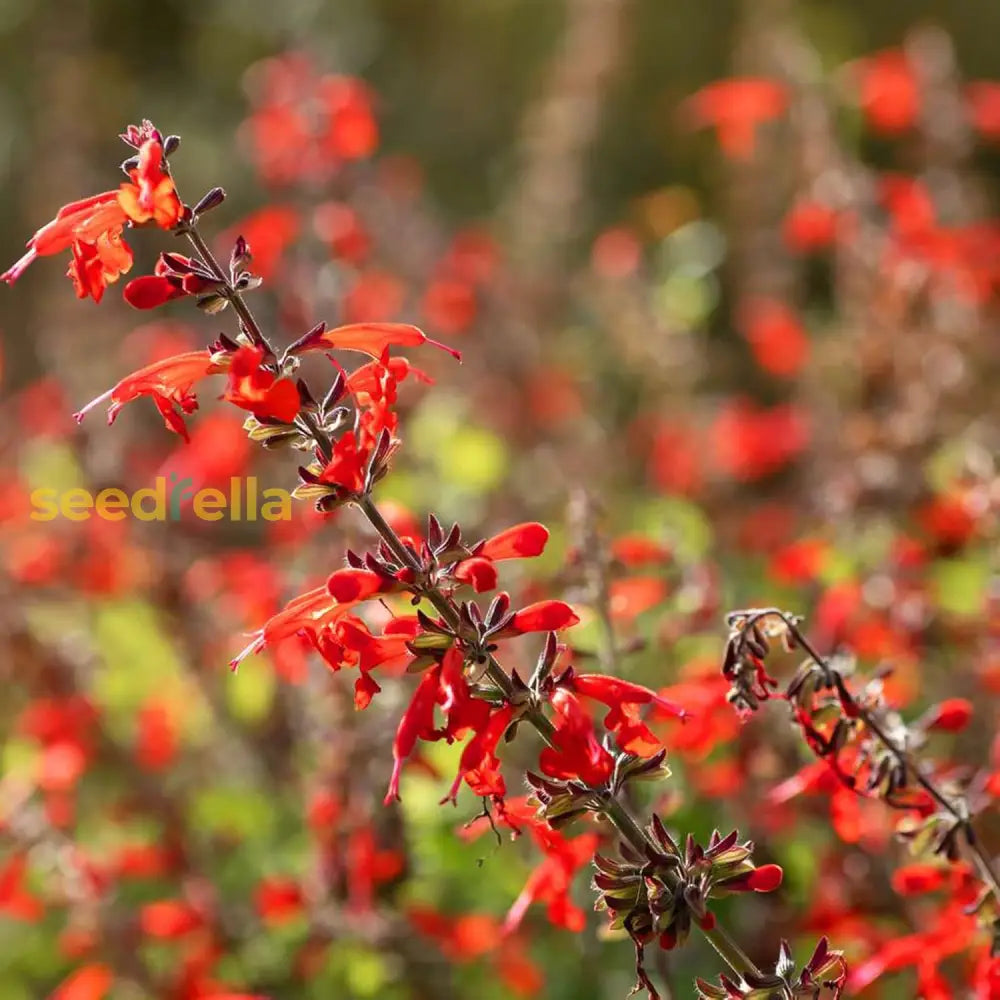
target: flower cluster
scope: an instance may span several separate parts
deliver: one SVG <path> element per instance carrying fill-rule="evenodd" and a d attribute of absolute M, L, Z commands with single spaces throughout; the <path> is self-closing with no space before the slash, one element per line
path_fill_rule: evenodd
<path fill-rule="evenodd" d="M 880 801 L 899 814 L 894 826 L 896 834 L 917 861 L 897 870 L 893 886 L 905 896 L 950 889 L 941 912 L 928 930 L 890 943 L 853 969 L 847 983 L 858 990 L 885 972 L 915 965 L 922 996 L 946 995 L 939 963 L 955 953 L 970 952 L 982 969 L 982 983 L 990 977 L 1000 939 L 1000 883 L 993 859 L 976 832 L 972 819 L 995 799 L 1000 786 L 992 774 L 968 783 L 946 764 L 929 764 L 921 754 L 935 734 L 959 733 L 970 723 L 974 709 L 967 699 L 949 698 L 929 708 L 920 718 L 908 724 L 885 696 L 883 678 L 870 680 L 858 693 L 850 687 L 851 662 L 820 657 L 801 630 L 799 620 L 772 607 L 735 612 L 728 617 L 731 628 L 722 672 L 730 683 L 729 700 L 743 713 L 755 711 L 773 696 L 788 702 L 793 722 L 817 760 L 774 791 L 774 802 L 823 787 L 831 792 L 834 808 L 840 795 L 851 803 L 857 798 Z M 803 651 L 805 658 L 786 685 L 768 673 L 765 661 L 775 641 L 787 652 Z"/>
<path fill-rule="evenodd" d="M 144 396 L 151 398 L 169 429 L 188 439 L 185 417 L 197 411 L 195 387 L 213 375 L 227 378 L 220 398 L 246 412 L 245 434 L 263 446 L 312 452 L 313 461 L 300 468 L 296 497 L 312 499 L 320 513 L 351 504 L 362 512 L 381 539 L 372 551 L 347 551 L 345 565 L 271 615 L 232 662 L 234 670 L 248 655 L 306 640 L 333 672 L 355 669 L 354 705 L 364 710 L 381 691 L 377 677 L 420 675 L 396 729 L 387 804 L 399 798 L 404 766 L 425 743 L 465 741 L 454 780 L 442 801 L 455 801 L 463 782 L 491 808 L 490 819 L 519 833 L 526 826 L 546 856 L 507 915 L 503 933 L 514 933 L 531 902 L 545 902 L 552 922 L 579 930 L 583 917 L 568 895 L 573 874 L 593 858 L 598 908 L 606 908 L 635 941 L 639 986 L 658 996 L 642 964 L 643 948 L 655 936 L 664 949 L 680 945 L 694 923 L 709 935 L 739 981 L 752 987 L 763 975 L 732 943 L 708 907 L 709 900 L 732 893 L 775 890 L 782 880 L 779 866 L 752 864 L 750 844 L 716 835 L 704 850 L 689 837 L 683 857 L 659 817 L 643 831 L 619 798 L 629 781 L 667 777 L 665 744 L 650 726 L 651 715 L 685 721 L 690 713 L 663 695 L 611 674 L 579 670 L 558 634 L 580 623 L 578 612 L 563 600 L 545 599 L 518 605 L 506 591 L 498 591 L 484 610 L 473 595 L 496 591 L 503 562 L 541 555 L 549 533 L 539 522 L 520 523 L 486 539 L 468 543 L 459 524 L 446 528 L 431 514 L 425 532 L 396 533 L 373 501 L 373 488 L 388 472 L 401 443 L 396 405 L 400 382 L 429 379 L 390 349 L 431 345 L 460 356 L 411 325 L 395 323 L 318 324 L 280 353 L 269 343 L 243 297 L 261 283 L 251 270 L 252 248 L 241 235 L 233 243 L 228 269 L 223 269 L 199 234 L 200 217 L 224 201 L 217 187 L 193 207 L 181 204 L 166 162 L 179 140 L 164 141 L 150 123 L 122 136 L 139 154 L 125 165 L 132 182 L 115 192 L 69 206 L 31 241 L 29 254 L 7 274 L 11 281 L 37 256 L 70 246 L 74 254 L 70 275 L 98 298 L 126 267 L 118 257 L 122 227 L 148 222 L 187 237 L 196 256 L 163 253 L 152 274 L 129 283 L 123 298 L 144 310 L 190 295 L 209 314 L 231 308 L 239 320 L 235 336 L 222 335 L 205 348 L 162 358 L 124 378 L 75 416 L 109 400 L 109 423 L 127 403 Z M 213 904 L 195 896 L 147 904 L 141 915 L 145 935 L 163 939 L 205 937 L 205 962 L 215 953 Z M 533 799 L 511 805 L 498 749 L 524 726 L 535 728 L 545 744 L 527 777 Z M 299 884 L 273 878 L 258 885 L 257 905 L 266 920 L 279 922 L 306 905 Z M 567 839 L 560 827 L 585 817 L 610 823 L 622 838 L 620 863 L 594 854 L 603 835 L 592 831 Z M 535 633 L 545 636 L 531 677 L 503 668 L 508 644 Z M 328 355 L 336 375 L 326 393 L 313 393 L 299 371 L 316 352 Z M 345 371 L 333 352 L 361 352 L 369 361 Z M 32 905 L 19 888 L 19 869 L 13 868 L 11 898 L 20 911 Z M 61 772 L 80 768 L 81 748 L 59 758 Z M 152 733 L 168 723 L 154 707 L 145 725 Z M 163 739 L 152 739 L 149 760 L 154 768 Z M 386 603 L 406 597 L 411 609 L 401 613 Z M 91 258 L 102 263 L 100 273 L 86 269 Z M 390 615 L 373 614 L 376 603 Z"/>

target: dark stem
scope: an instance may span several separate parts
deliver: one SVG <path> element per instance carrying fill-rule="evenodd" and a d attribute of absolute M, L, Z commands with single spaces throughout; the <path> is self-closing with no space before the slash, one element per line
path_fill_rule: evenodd
<path fill-rule="evenodd" d="M 197 229 L 197 224 L 195 219 L 181 228 L 202 260 L 225 285 L 225 294 L 249 335 L 274 353 L 241 293 L 235 288 Z M 368 495 L 364 495 L 355 501 L 370 524 L 401 564 L 419 572 L 421 567 L 418 559 L 402 542 Z M 761 978 L 762 972 L 718 923 L 711 931 L 701 931 L 734 974 L 743 979 L 746 975 Z M 603 813 L 624 839 L 641 855 L 645 856 L 645 849 L 651 842 L 627 809 L 617 800 L 609 797 L 605 801 Z M 427 598 L 450 627 L 457 630 L 460 625 L 460 618 L 452 600 L 437 587 L 426 586 L 421 588 L 419 595 Z M 303 411 L 299 416 L 300 426 L 313 438 L 320 453 L 328 462 L 332 454 L 331 440 L 310 414 Z M 487 665 L 487 676 L 509 702 L 513 694 L 513 687 L 508 676 L 496 659 L 490 654 Z M 533 708 L 523 715 L 546 743 L 551 744 L 555 731 L 553 724 L 538 708 Z"/>
<path fill-rule="evenodd" d="M 973 826 L 964 802 L 958 804 L 938 788 L 906 750 L 898 746 L 892 738 L 886 734 L 872 712 L 847 692 L 857 716 L 906 772 L 955 820 L 956 826 L 962 830 L 964 839 L 984 883 L 989 886 L 996 899 L 1000 902 L 1000 879 L 994 869 L 992 860 L 984 850 Z M 793 618 L 777 608 L 768 608 L 755 611 L 745 619 L 744 629 L 769 617 L 776 617 L 782 621 L 795 641 L 831 682 L 836 672 L 815 649 L 802 632 Z"/>

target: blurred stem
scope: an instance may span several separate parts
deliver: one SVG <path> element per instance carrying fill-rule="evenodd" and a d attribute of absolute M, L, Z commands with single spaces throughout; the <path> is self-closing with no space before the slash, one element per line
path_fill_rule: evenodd
<path fill-rule="evenodd" d="M 970 819 L 968 806 L 964 799 L 952 799 L 938 787 L 907 751 L 899 746 L 884 730 L 869 708 L 854 698 L 847 688 L 840 674 L 817 651 L 802 632 L 794 618 L 777 608 L 768 608 L 755 611 L 747 617 L 743 632 L 768 617 L 780 619 L 797 644 L 823 673 L 833 687 L 835 677 L 839 682 L 834 686 L 850 700 L 855 716 L 864 724 L 895 760 L 939 806 L 949 814 L 962 833 L 982 880 L 991 890 L 996 900 L 1000 901 L 1000 880 L 993 866 L 993 861 L 983 847 Z"/>

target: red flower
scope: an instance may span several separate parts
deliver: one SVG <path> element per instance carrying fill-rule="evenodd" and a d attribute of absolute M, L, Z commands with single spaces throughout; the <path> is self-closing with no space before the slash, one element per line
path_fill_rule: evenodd
<path fill-rule="evenodd" d="M 136 751 L 136 761 L 145 769 L 151 771 L 162 771 L 170 765 L 175 757 L 177 746 L 174 720 L 166 704 L 156 698 L 143 705 L 137 716 L 138 736 Z"/>
<path fill-rule="evenodd" d="M 463 777 L 476 796 L 482 797 L 492 797 L 495 801 L 503 798 L 506 793 L 505 783 L 499 768 L 499 761 L 495 753 L 497 744 L 513 718 L 513 707 L 504 706 L 486 714 L 485 722 L 481 721 L 472 738 L 463 750 L 456 776 L 448 794 L 443 801 L 454 801 Z"/>
<path fill-rule="evenodd" d="M 422 677 L 408 707 L 401 717 L 393 743 L 393 757 L 394 763 L 388 790 L 384 800 L 386 804 L 399 799 L 399 785 L 403 762 L 409 757 L 416 745 L 418 739 L 434 739 L 434 710 L 438 698 L 441 670 L 441 666 L 437 665 L 427 671 Z"/>
<path fill-rule="evenodd" d="M 558 631 L 576 625 L 580 620 L 574 609 L 564 602 L 555 600 L 543 600 L 528 606 L 515 613 L 511 621 L 500 634 L 508 635 L 542 631 Z"/>
<path fill-rule="evenodd" d="M 369 87 L 362 81 L 356 78 L 336 75 L 329 75 L 322 78 L 317 89 L 317 97 L 327 116 L 326 131 L 320 138 L 320 152 L 333 159 L 351 160 L 366 159 L 377 149 L 379 139 L 378 126 L 373 113 L 373 99 Z"/>
<path fill-rule="evenodd" d="M 133 261 L 133 253 L 118 233 L 110 231 L 100 235 L 94 243 L 75 241 L 71 247 L 72 255 L 67 275 L 72 280 L 78 299 L 90 297 L 99 303 L 106 287 L 131 268 Z"/>
<path fill-rule="evenodd" d="M 916 862 L 897 869 L 892 876 L 892 887 L 898 894 L 906 896 L 924 894 L 941 888 L 949 883 L 949 870 L 946 866 Z"/>
<path fill-rule="evenodd" d="M 659 563 L 667 561 L 671 558 L 672 552 L 669 546 L 641 534 L 622 536 L 614 540 L 611 547 L 612 556 L 627 566 L 636 566 L 651 563 Z"/>
<path fill-rule="evenodd" d="M 471 585 L 478 594 L 493 589 L 497 586 L 498 575 L 493 563 L 501 560 L 519 558 L 530 558 L 540 555 L 544 549 L 549 536 L 548 529 L 535 521 L 516 525 L 480 543 L 474 548 L 472 557 L 459 563 L 454 572 L 455 580 Z"/>
<path fill-rule="evenodd" d="M 355 323 L 327 330 L 323 325 L 311 331 L 290 347 L 286 353 L 292 355 L 314 350 L 347 350 L 365 353 L 376 359 L 381 359 L 389 346 L 411 347 L 429 344 L 447 352 L 460 361 L 461 353 L 429 338 L 417 327 L 402 323 L 374 323 Z"/>
<path fill-rule="evenodd" d="M 515 525 L 488 539 L 476 547 L 475 555 L 495 561 L 518 558 L 529 558 L 541 555 L 549 537 L 549 530 L 543 525 L 536 522 L 528 522 Z"/>
<path fill-rule="evenodd" d="M 738 313 L 738 322 L 750 345 L 758 365 L 767 372 L 778 377 L 789 378 L 799 373 L 808 358 L 809 342 L 804 327 L 796 314 L 785 304 L 777 300 L 758 298 L 742 303 Z"/>
<path fill-rule="evenodd" d="M 257 885 L 254 896 L 255 909 L 267 926 L 277 926 L 294 919 L 303 909 L 303 894 L 297 881 L 287 878 L 274 877 L 262 879 Z"/>
<path fill-rule="evenodd" d="M 980 135 L 989 140 L 1000 140 L 1000 81 L 977 81 L 968 84 L 966 88 L 966 97 L 973 125 Z"/>
<path fill-rule="evenodd" d="M 41 919 L 44 914 L 44 909 L 40 901 L 30 894 L 26 888 L 26 880 L 28 865 L 28 855 L 22 852 L 10 856 L 0 867 L 0 914 L 6 917 L 32 923 Z"/>
<path fill-rule="evenodd" d="M 129 217 L 119 203 L 118 192 L 110 191 L 71 203 L 59 210 L 55 219 L 34 234 L 28 243 L 28 252 L 0 277 L 6 283 L 13 284 L 36 258 L 72 249 L 73 255 L 69 271 L 80 297 L 90 295 L 99 302 L 105 288 L 131 267 L 132 253 L 121 237 L 123 228 Z"/>
<path fill-rule="evenodd" d="M 453 647 L 446 652 L 441 663 L 425 673 L 406 712 L 400 721 L 393 747 L 394 766 L 386 803 L 399 798 L 399 780 L 403 761 L 412 753 L 418 739 L 429 741 L 444 739 L 451 743 L 470 732 L 474 735 L 463 751 L 456 777 L 444 801 L 455 800 L 463 777 L 477 795 L 501 800 L 507 791 L 494 750 L 514 715 L 509 705 L 492 710 L 489 703 L 473 696 L 464 675 L 464 661 L 461 653 Z M 439 704 L 447 720 L 444 729 L 434 729 L 434 706 Z"/>
<path fill-rule="evenodd" d="M 136 309 L 146 310 L 158 307 L 171 300 L 189 295 L 197 295 L 218 287 L 219 282 L 201 273 L 200 264 L 181 254 L 161 254 L 155 266 L 153 275 L 144 275 L 130 281 L 123 290 L 123 298 Z"/>
<path fill-rule="evenodd" d="M 756 868 L 752 871 L 730 880 L 718 883 L 719 887 L 731 892 L 751 891 L 764 893 L 773 891 L 779 887 L 783 879 L 783 871 L 780 866 L 773 864 L 766 864 Z"/>
<path fill-rule="evenodd" d="M 494 564 L 490 559 L 479 557 L 473 557 L 459 562 L 454 571 L 455 580 L 470 586 L 478 593 L 482 593 L 496 588 L 498 581 L 498 573 Z"/>
<path fill-rule="evenodd" d="M 433 384 L 433 380 L 423 371 L 411 365 L 407 359 L 402 357 L 389 357 L 386 349 L 379 360 L 369 362 L 357 368 L 348 375 L 346 382 L 347 391 L 354 395 L 360 406 L 370 406 L 376 402 L 386 401 L 390 403 L 396 403 L 396 387 L 411 375 L 417 380 L 426 384 Z"/>
<path fill-rule="evenodd" d="M 66 978 L 47 1000 L 104 1000 L 113 982 L 113 975 L 111 969 L 102 964 L 90 964 L 79 969 Z"/>
<path fill-rule="evenodd" d="M 423 314 L 430 325 L 448 335 L 464 333 L 475 321 L 477 309 L 476 294 L 472 286 L 463 281 L 447 278 L 441 278 L 432 282 L 425 293 L 421 306 Z"/>
<path fill-rule="evenodd" d="M 837 235 L 838 213 L 831 207 L 819 201 L 805 198 L 796 201 L 784 219 L 782 230 L 785 243 L 792 250 L 799 253 L 811 253 L 829 246 L 833 243 Z"/>
<path fill-rule="evenodd" d="M 951 698 L 942 702 L 932 710 L 926 722 L 927 728 L 942 731 L 955 733 L 964 730 L 971 720 L 973 713 L 973 707 L 971 702 L 963 698 Z"/>
<path fill-rule="evenodd" d="M 163 148 L 158 138 L 148 138 L 140 147 L 137 167 L 129 172 L 133 183 L 123 183 L 118 193 L 118 201 L 127 216 L 135 223 L 155 222 L 160 228 L 169 229 L 176 225 L 182 215 L 182 208 L 171 177 L 163 168 Z"/>
<path fill-rule="evenodd" d="M 73 416 L 79 423 L 94 406 L 110 399 L 111 403 L 108 410 L 108 424 L 112 424 L 124 405 L 142 396 L 150 396 L 164 418 L 167 427 L 188 440 L 187 429 L 181 414 L 189 414 L 197 410 L 197 400 L 191 389 L 195 382 L 209 375 L 224 371 L 224 366 L 215 360 L 209 351 L 203 350 L 179 355 L 156 362 L 128 376 L 107 392 L 94 399 Z"/>
<path fill-rule="evenodd" d="M 55 219 L 34 234 L 28 243 L 28 252 L 0 277 L 2 281 L 12 285 L 36 258 L 70 250 L 72 254 L 68 273 L 80 298 L 90 297 L 99 302 L 105 288 L 130 269 L 133 261 L 132 251 L 121 237 L 126 222 L 140 223 L 154 221 L 163 228 L 172 228 L 178 221 L 182 210 L 171 179 L 162 169 L 162 148 L 157 137 L 150 137 L 140 148 L 138 165 L 131 173 L 133 183 L 123 183 L 118 191 L 108 191 L 69 204 L 60 209 Z"/>
<path fill-rule="evenodd" d="M 779 117 L 788 107 L 788 91 L 781 83 L 768 79 L 746 77 L 718 81 L 703 88 L 687 100 L 685 107 L 695 127 L 716 127 L 720 147 L 730 157 L 740 159 L 750 158 L 754 152 L 756 127 L 761 123 Z"/>
<path fill-rule="evenodd" d="M 533 837 L 546 853 L 546 858 L 534 870 L 504 920 L 503 929 L 508 935 L 519 926 L 528 908 L 535 902 L 547 904 L 547 916 L 554 925 L 576 932 L 582 931 L 586 922 L 585 913 L 574 905 L 570 897 L 573 878 L 576 872 L 591 861 L 599 841 L 599 834 L 586 833 L 569 840 L 560 833 L 540 824 L 534 824 L 531 828 Z"/>
<path fill-rule="evenodd" d="M 374 636 L 362 621 L 352 616 L 348 616 L 334 625 L 334 631 L 343 649 L 357 656 L 359 669 L 366 674 L 377 666 L 394 673 L 402 670 L 414 657 L 407 645 L 421 632 L 416 616 L 392 618 L 385 626 L 382 635 Z M 367 703 L 355 706 L 362 709 Z"/>
<path fill-rule="evenodd" d="M 889 135 L 895 135 L 906 131 L 914 125 L 920 110 L 919 93 L 916 78 L 912 67 L 904 52 L 898 49 L 889 49 L 858 61 L 855 66 L 858 83 L 860 105 L 871 127 L 878 132 Z"/>
<path fill-rule="evenodd" d="M 263 367 L 264 349 L 259 347 L 241 346 L 232 356 L 229 369 L 229 384 L 222 398 L 241 408 L 249 411 L 259 418 L 270 418 L 291 424 L 300 410 L 301 402 L 298 390 L 294 382 L 286 378 L 278 378 L 275 373 Z"/>
<path fill-rule="evenodd" d="M 284 640 L 300 634 L 306 635 L 315 645 L 323 628 L 349 612 L 351 605 L 339 605 L 325 585 L 313 589 L 292 599 L 282 610 L 268 620 L 254 636 L 250 643 L 229 662 L 234 670 L 246 656 L 259 652 Z"/>
<path fill-rule="evenodd" d="M 541 771 L 549 777 L 565 780 L 578 780 L 592 787 L 602 786 L 610 779 L 614 766 L 614 759 L 597 740 L 590 715 L 584 710 L 576 696 L 564 687 L 557 687 L 550 698 L 556 713 L 554 721 L 556 730 L 553 740 L 553 746 L 544 748 L 540 753 L 539 764 Z"/>
<path fill-rule="evenodd" d="M 356 910 L 367 911 L 372 908 L 375 887 L 400 875 L 404 865 L 403 855 L 397 850 L 379 848 L 371 825 L 367 824 L 353 831 L 349 839 L 345 853 L 345 864 L 348 880 L 348 894 L 351 907 Z"/>
<path fill-rule="evenodd" d="M 371 239 L 362 220 L 354 208 L 341 202 L 331 201 L 316 206 L 312 214 L 313 226 L 317 236 L 328 244 L 334 257 L 356 265 L 362 264 L 369 255 L 371 248 Z"/>
<path fill-rule="evenodd" d="M 751 481 L 773 473 L 787 465 L 806 445 L 809 435 L 805 415 L 789 403 L 761 409 L 748 400 L 738 399 L 726 404 L 717 417 L 712 428 L 712 437 L 717 463 L 737 480 Z"/>
<path fill-rule="evenodd" d="M 661 603 L 667 595 L 668 588 L 667 581 L 658 576 L 637 576 L 611 581 L 609 588 L 609 611 L 615 621 L 626 622 L 632 621 L 640 615 Z"/>
<path fill-rule="evenodd" d="M 402 442 L 395 436 L 399 418 L 385 406 L 379 406 L 364 411 L 359 418 L 358 429 L 346 432 L 334 445 L 331 459 L 319 472 L 318 481 L 324 484 L 333 485 L 350 495 L 359 495 L 365 490 L 372 456 L 385 434 L 387 442 L 382 458 L 383 467 Z"/>
<path fill-rule="evenodd" d="M 140 910 L 140 925 L 144 934 L 150 937 L 168 940 L 179 938 L 201 928 L 205 924 L 202 915 L 187 903 L 176 900 L 165 900 L 146 904 Z"/>
<path fill-rule="evenodd" d="M 688 714 L 681 706 L 640 685 L 609 676 L 597 674 L 579 674 L 570 668 L 560 677 L 559 684 L 564 685 L 579 695 L 602 703 L 610 709 L 603 721 L 605 728 L 614 733 L 619 746 L 623 751 L 643 757 L 650 757 L 662 750 L 662 742 L 649 730 L 640 717 L 640 706 L 652 705 L 663 715 L 681 719 L 687 718 Z"/>

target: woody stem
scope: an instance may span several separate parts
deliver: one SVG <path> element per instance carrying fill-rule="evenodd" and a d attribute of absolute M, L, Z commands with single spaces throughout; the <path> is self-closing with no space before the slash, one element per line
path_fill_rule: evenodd
<path fill-rule="evenodd" d="M 370 496 L 364 495 L 356 502 L 368 521 L 400 563 L 415 571 L 420 568 L 417 558 L 405 545 L 385 519 Z M 636 820 L 620 801 L 609 795 L 602 800 L 601 811 L 626 842 L 643 857 L 651 842 Z M 702 931 L 707 940 L 736 975 L 742 978 L 747 975 L 759 977 L 763 974 L 718 922 L 713 929 Z M 434 586 L 422 588 L 421 594 L 431 601 L 447 623 L 454 628 L 459 625 L 459 617 L 450 598 Z M 498 662 L 490 655 L 486 674 L 493 684 L 509 699 L 514 692 L 509 677 Z M 551 722 L 538 708 L 526 713 L 525 718 L 550 746 L 555 731 Z"/>

